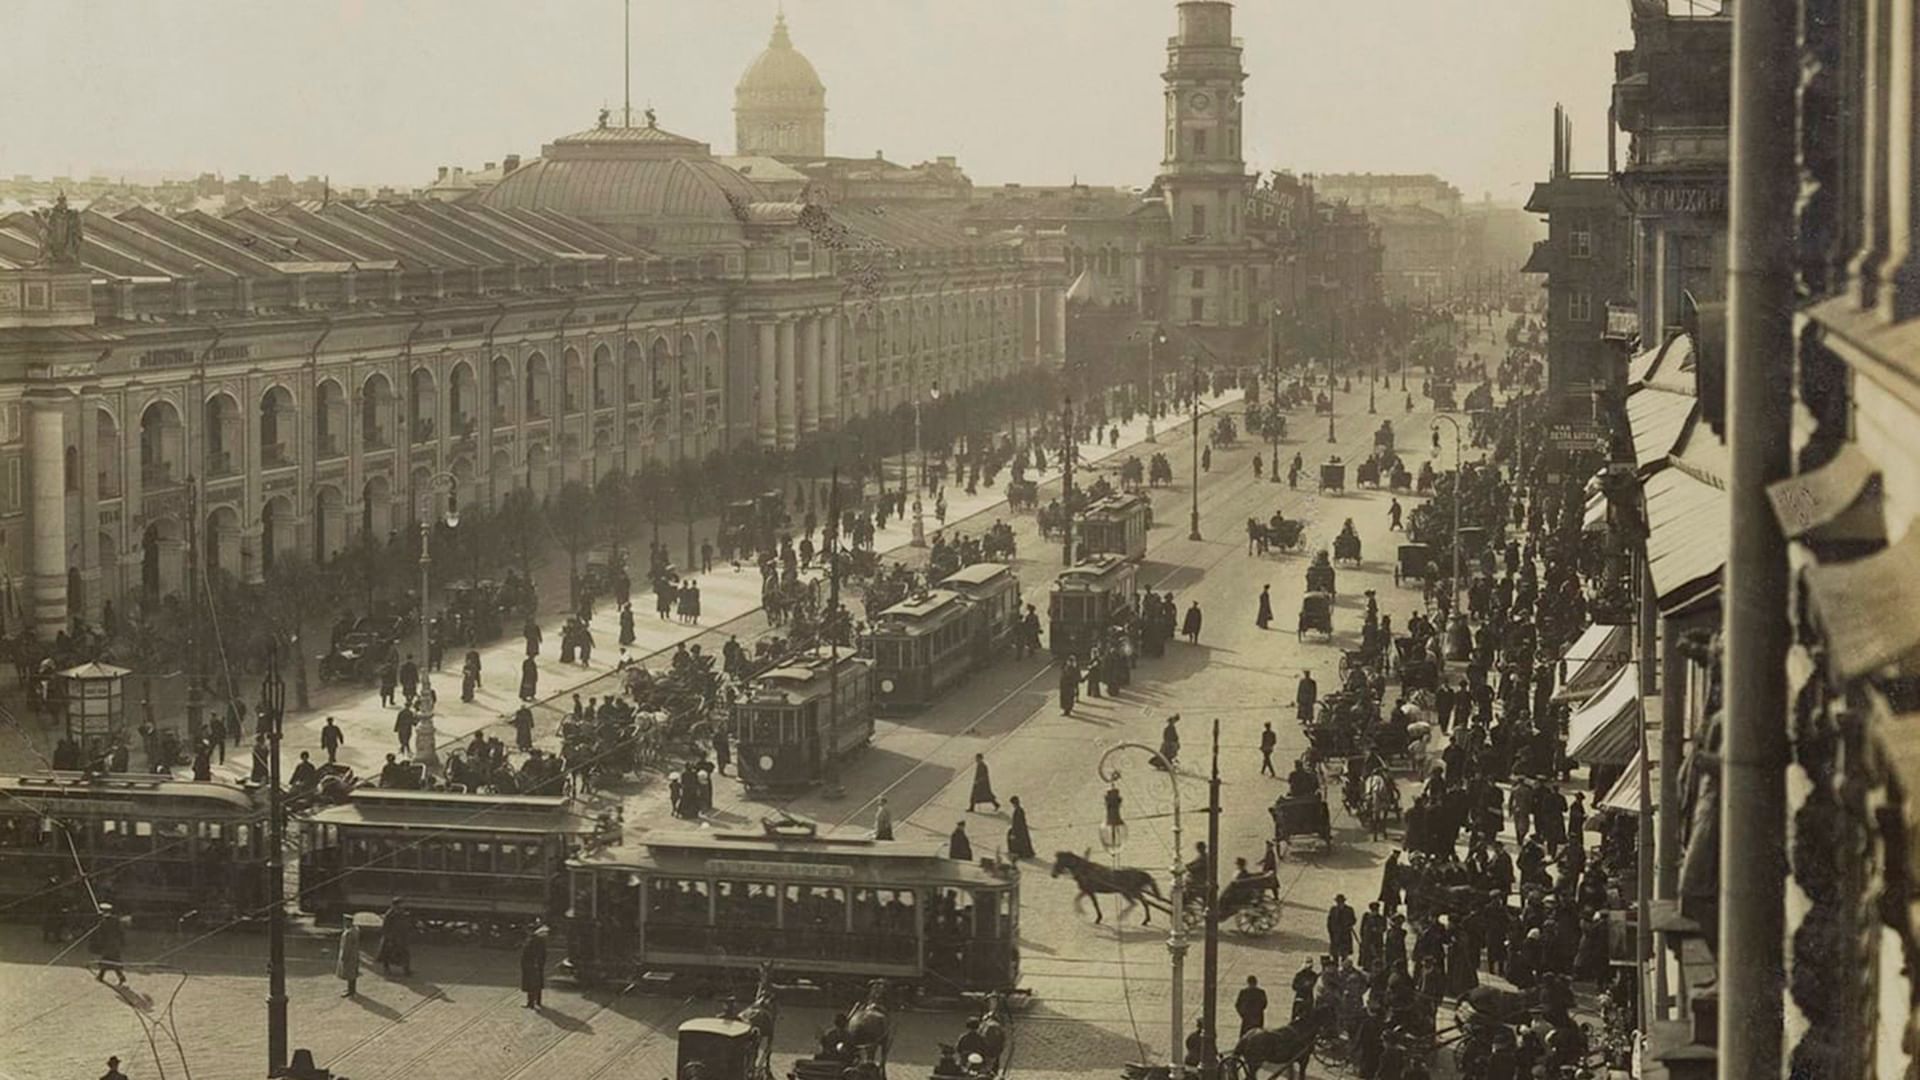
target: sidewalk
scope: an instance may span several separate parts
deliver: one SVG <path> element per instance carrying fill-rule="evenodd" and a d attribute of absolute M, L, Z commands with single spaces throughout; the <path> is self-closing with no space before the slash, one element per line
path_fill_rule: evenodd
<path fill-rule="evenodd" d="M 472 704 L 459 701 L 461 652 L 449 651 L 442 671 L 431 676 L 436 695 L 435 739 L 441 761 L 468 742 L 474 731 L 498 726 L 497 734 L 511 743 L 510 730 L 503 725 L 519 705 L 517 694 L 526 647 L 517 632 L 480 650 L 483 682 Z M 560 714 L 570 710 L 572 694 L 593 697 L 612 692 L 611 675 L 620 658 L 618 609 L 609 602 L 598 604 L 590 624 L 595 644 L 590 665 L 560 664 L 558 639 L 564 613 L 545 615 L 540 621 L 544 641 L 537 662 L 539 677 L 536 742 L 552 748 Z M 285 727 L 283 770 L 291 770 L 303 749 L 320 761 L 319 731 L 328 715 L 334 717 L 347 736 L 338 758 L 363 777 L 377 776 L 386 754 L 399 752 L 393 725 L 396 710 L 380 706 L 376 689 L 368 688 L 343 701 L 316 692 L 316 709 L 288 715 Z M 753 565 L 734 566 L 716 561 L 713 573 L 689 575 L 702 589 L 702 620 L 698 625 L 658 619 L 644 582 L 636 582 L 634 597 L 636 642 L 627 652 L 642 664 L 674 647 L 760 610 L 760 575 Z M 923 504 L 927 537 L 1005 504 L 1003 487 L 995 484 L 968 496 L 963 487 L 947 487 L 947 527 L 935 519 L 930 497 Z M 1120 444 L 1082 444 L 1079 470 L 1142 451 L 1147 420 L 1142 416 L 1120 426 Z M 906 519 L 891 518 L 875 535 L 875 549 L 885 554 L 911 549 L 911 501 Z M 215 773 L 244 778 L 249 766 L 247 751 L 230 748 L 227 760 Z M 1237 405 L 1242 395 L 1238 389 L 1202 397 L 1203 415 Z M 1043 486 L 1060 480 L 1056 453 L 1048 469 L 1029 475 Z M 1187 472 L 1187 455 L 1172 455 L 1177 476 Z M 1163 439 L 1174 435 L 1165 419 L 1160 424 Z M 983 532 L 983 524 L 972 524 L 967 532 Z"/>

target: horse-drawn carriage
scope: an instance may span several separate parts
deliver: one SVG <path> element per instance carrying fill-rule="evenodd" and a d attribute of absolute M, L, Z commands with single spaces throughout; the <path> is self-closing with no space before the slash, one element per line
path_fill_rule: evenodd
<path fill-rule="evenodd" d="M 1220 923 L 1249 936 L 1270 934 L 1277 926 L 1279 915 L 1279 893 L 1277 872 L 1269 871 L 1229 880 L 1221 888 L 1214 904 Z M 1193 888 L 1186 893 L 1184 920 L 1190 930 L 1204 926 L 1207 910 L 1204 893 L 1201 889 Z"/>
<path fill-rule="evenodd" d="M 1284 551 L 1298 550 L 1304 547 L 1304 533 L 1305 521 L 1301 519 L 1286 519 L 1281 512 L 1276 510 L 1272 517 L 1264 524 L 1255 519 L 1249 519 L 1248 531 L 1251 538 L 1265 551 L 1277 550 Z"/>
<path fill-rule="evenodd" d="M 1386 480 L 1386 484 L 1390 491 L 1397 493 L 1407 493 L 1413 490 L 1413 475 L 1396 455 L 1391 471 Z"/>
<path fill-rule="evenodd" d="M 1010 510 L 1018 512 L 1032 512 L 1038 509 L 1038 482 L 1029 479 L 1021 478 L 1008 481 L 1006 489 L 1006 499 Z"/>
<path fill-rule="evenodd" d="M 1450 380 L 1445 382 L 1431 382 L 1428 387 L 1436 409 L 1443 412 L 1450 412 L 1457 409 L 1454 382 Z"/>
<path fill-rule="evenodd" d="M 1330 597 L 1337 596 L 1336 583 L 1337 576 L 1327 549 L 1321 549 L 1307 568 L 1305 574 L 1305 583 L 1307 591 L 1323 593 Z"/>
<path fill-rule="evenodd" d="M 1320 465 L 1319 476 L 1319 491 L 1331 490 L 1344 493 L 1345 489 L 1346 466 L 1337 455 Z"/>
<path fill-rule="evenodd" d="M 1356 486 L 1363 488 L 1378 488 L 1381 484 L 1382 473 L 1379 459 L 1372 457 L 1361 460 L 1355 469 L 1355 478 Z"/>
<path fill-rule="evenodd" d="M 1350 518 L 1345 521 L 1341 532 L 1335 537 L 1332 547 L 1333 561 L 1343 562 L 1355 567 L 1360 565 L 1362 557 L 1362 543 Z"/>
<path fill-rule="evenodd" d="M 1417 645 L 1411 637 L 1403 636 L 1395 640 L 1397 655 L 1397 668 L 1403 692 L 1410 694 L 1422 690 L 1436 690 L 1439 683 L 1440 665 L 1421 644 Z"/>
<path fill-rule="evenodd" d="M 1376 454 L 1383 450 L 1389 454 L 1393 453 L 1395 446 L 1395 439 L 1393 426 L 1390 420 L 1383 420 L 1374 435 L 1373 443 L 1376 448 Z"/>
<path fill-rule="evenodd" d="M 1332 632 L 1332 595 L 1321 591 L 1312 591 L 1303 595 L 1297 626 L 1297 639 L 1303 639 L 1306 632 L 1311 630 L 1321 633 L 1331 640 Z"/>
<path fill-rule="evenodd" d="M 1149 485 L 1154 487 L 1171 485 L 1173 479 L 1173 472 L 1170 461 L 1164 453 L 1155 452 L 1149 462 Z"/>
<path fill-rule="evenodd" d="M 1274 824 L 1275 840 L 1283 844 L 1290 844 L 1296 837 L 1310 837 L 1318 839 L 1326 850 L 1332 849 L 1331 817 L 1324 789 L 1317 795 L 1296 798 L 1284 795 L 1277 799 L 1268 810 Z"/>
<path fill-rule="evenodd" d="M 1407 581 L 1416 579 L 1426 583 L 1431 581 L 1434 575 L 1432 549 L 1426 544 L 1408 543 L 1399 546 L 1394 574 L 1394 580 L 1397 587 Z"/>
<path fill-rule="evenodd" d="M 1231 416 L 1222 416 L 1216 422 L 1209 437 L 1214 448 L 1226 448 L 1234 445 L 1238 437 L 1238 432 L 1236 424 Z"/>

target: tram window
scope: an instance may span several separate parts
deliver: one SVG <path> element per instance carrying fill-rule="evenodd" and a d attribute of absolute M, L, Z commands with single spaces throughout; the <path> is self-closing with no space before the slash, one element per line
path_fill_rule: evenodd
<path fill-rule="evenodd" d="M 784 899 L 785 917 L 783 925 L 788 929 L 808 929 L 821 932 L 843 932 L 846 925 L 847 910 L 845 889 L 837 886 L 810 886 L 790 884 L 786 886 Z"/>
<path fill-rule="evenodd" d="M 975 897 L 970 891 L 956 888 L 940 888 L 935 892 L 927 919 L 929 936 L 960 937 L 973 937 Z"/>
<path fill-rule="evenodd" d="M 509 875 L 521 873 L 523 867 L 520 849 L 518 845 L 511 843 L 503 843 L 499 845 L 495 866 L 500 873 Z"/>
<path fill-rule="evenodd" d="M 493 855 L 493 845 L 487 841 L 474 842 L 471 860 L 471 867 L 473 871 L 483 873 L 491 872 L 494 866 Z"/>
<path fill-rule="evenodd" d="M 913 934 L 915 930 L 913 914 L 914 894 L 910 889 L 856 889 L 853 894 L 852 918 L 854 931 L 858 933 Z"/>
<path fill-rule="evenodd" d="M 761 929 L 774 929 L 777 924 L 776 886 L 770 883 L 730 881 L 715 881 L 715 925 L 737 927 L 755 927 Z"/>
<path fill-rule="evenodd" d="M 708 887 L 706 881 L 695 879 L 653 878 L 648 881 L 648 921 L 683 926 L 706 925 L 708 918 Z"/>
<path fill-rule="evenodd" d="M 237 823 L 231 827 L 231 838 L 237 849 L 251 851 L 254 845 L 256 831 L 253 826 L 242 823 Z"/>
<path fill-rule="evenodd" d="M 792 711 L 782 712 L 780 719 L 780 744 L 785 745 L 796 745 L 801 739 L 798 714 Z"/>
<path fill-rule="evenodd" d="M 545 864 L 539 842 L 527 842 L 518 844 L 502 844 L 503 850 L 517 850 L 517 864 L 512 873 L 524 875 L 540 875 Z"/>
<path fill-rule="evenodd" d="M 466 842 L 454 840 L 446 842 L 443 846 L 443 857 L 444 868 L 450 871 L 463 872 L 468 871 L 468 852 Z"/>
<path fill-rule="evenodd" d="M 420 845 L 409 838 L 392 838 L 388 842 L 392 855 L 389 864 L 399 869 L 416 870 L 421 868 L 421 854 Z"/>
<path fill-rule="evenodd" d="M 435 870 L 444 869 L 444 854 L 443 845 L 438 841 L 429 840 L 418 844 L 421 865 L 424 869 Z"/>

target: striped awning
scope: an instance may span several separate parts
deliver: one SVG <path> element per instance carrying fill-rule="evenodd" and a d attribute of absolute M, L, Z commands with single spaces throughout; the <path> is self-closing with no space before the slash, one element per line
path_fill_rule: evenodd
<path fill-rule="evenodd" d="M 1638 749 L 1641 708 L 1637 663 L 1628 662 L 1621 667 L 1597 694 L 1574 711 L 1570 718 L 1566 755 L 1568 759 L 1588 764 L 1622 765 L 1630 761 Z"/>
<path fill-rule="evenodd" d="M 1895 663 L 1911 664 L 1920 657 L 1920 610 L 1912 602 L 1911 585 L 1920 578 L 1920 521 L 1915 521 L 1898 541 L 1881 551 L 1846 563 L 1808 567 L 1803 576 L 1817 619 L 1827 643 L 1831 673 L 1839 680 L 1850 680 Z"/>
<path fill-rule="evenodd" d="M 1588 627 L 1563 655 L 1559 667 L 1559 684 L 1553 697 L 1557 701 L 1584 702 L 1600 692 L 1611 678 L 1630 657 L 1630 633 L 1628 625 L 1596 625 Z"/>
<path fill-rule="evenodd" d="M 1598 803 L 1599 808 L 1637 815 L 1640 811 L 1643 766 L 1641 755 L 1636 751 L 1623 773 Z M 1659 788 L 1657 775 L 1649 775 L 1649 807 L 1657 809 Z M 1652 762 L 1645 767 L 1652 773 Z"/>

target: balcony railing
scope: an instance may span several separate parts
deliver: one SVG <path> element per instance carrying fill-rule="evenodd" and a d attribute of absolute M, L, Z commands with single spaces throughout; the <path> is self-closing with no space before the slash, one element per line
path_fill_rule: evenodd
<path fill-rule="evenodd" d="M 224 450 L 210 449 L 206 455 L 206 473 L 209 478 L 220 478 L 232 475 L 236 472 L 232 452 Z"/>

